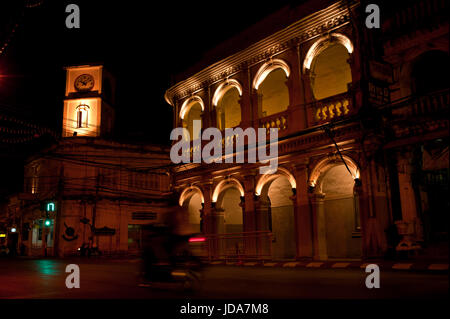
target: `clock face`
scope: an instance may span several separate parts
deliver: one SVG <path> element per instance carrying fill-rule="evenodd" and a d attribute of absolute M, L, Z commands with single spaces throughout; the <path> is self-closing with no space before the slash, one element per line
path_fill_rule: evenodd
<path fill-rule="evenodd" d="M 82 74 L 77 77 L 74 83 L 74 86 L 77 91 L 87 91 L 91 90 L 94 86 L 94 79 L 92 75 L 88 74 Z"/>

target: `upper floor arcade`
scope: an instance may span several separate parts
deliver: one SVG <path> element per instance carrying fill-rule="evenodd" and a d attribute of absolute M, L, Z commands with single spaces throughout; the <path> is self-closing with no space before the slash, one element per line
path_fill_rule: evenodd
<path fill-rule="evenodd" d="M 185 127 L 189 132 L 191 139 L 199 138 L 199 132 L 194 132 L 193 120 L 201 120 L 202 128 L 215 127 L 220 129 L 240 127 L 244 129 L 250 127 L 279 128 L 278 136 L 286 136 L 314 126 L 343 119 L 356 113 L 361 105 L 360 89 L 361 73 L 357 36 L 350 22 L 350 18 L 358 5 L 355 1 L 349 6 L 338 1 L 330 6 L 305 17 L 299 17 L 298 21 L 234 54 L 202 70 L 168 89 L 165 95 L 166 101 L 174 107 L 174 127 Z"/>

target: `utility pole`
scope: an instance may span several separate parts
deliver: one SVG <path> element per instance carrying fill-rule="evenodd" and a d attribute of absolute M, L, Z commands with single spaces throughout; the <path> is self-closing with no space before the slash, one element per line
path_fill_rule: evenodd
<path fill-rule="evenodd" d="M 100 177 L 100 173 L 97 174 L 96 183 L 96 188 L 95 193 L 93 210 L 92 215 L 92 224 L 91 228 L 92 238 L 92 245 L 93 243 L 95 234 L 96 224 L 95 225 L 96 219 L 97 203 L 98 199 L 99 185 Z M 98 243 L 97 241 L 97 245 L 98 247 Z"/>
<path fill-rule="evenodd" d="M 60 222 L 62 219 L 61 220 L 62 210 L 62 198 L 64 186 L 64 166 L 62 165 L 60 169 L 60 175 L 59 177 L 57 190 L 56 197 L 56 212 L 54 221 L 53 225 L 54 229 L 54 243 L 53 247 L 55 256 L 59 256 L 59 252 L 58 252 L 60 240 L 60 231 L 62 226 Z"/>

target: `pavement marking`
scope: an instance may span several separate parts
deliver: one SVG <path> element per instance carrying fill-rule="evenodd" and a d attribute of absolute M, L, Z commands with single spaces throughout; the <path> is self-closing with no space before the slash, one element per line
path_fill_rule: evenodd
<path fill-rule="evenodd" d="M 312 262 L 308 264 L 305 266 L 308 268 L 316 268 L 320 267 L 325 263 L 321 262 Z"/>
<path fill-rule="evenodd" d="M 254 266 L 258 264 L 257 262 L 248 262 L 244 263 L 244 266 Z"/>
<path fill-rule="evenodd" d="M 331 268 L 345 268 L 349 266 L 351 264 L 348 262 L 339 262 L 334 264 L 333 264 Z"/>
<path fill-rule="evenodd" d="M 278 263 L 272 262 L 268 262 L 270 263 L 264 263 L 263 266 L 270 267 L 272 267 L 276 265 Z"/>
<path fill-rule="evenodd" d="M 392 267 L 392 269 L 410 269 L 413 264 L 409 263 L 410 264 L 406 263 L 397 263 L 399 264 L 394 264 Z"/>
<path fill-rule="evenodd" d="M 365 269 L 369 264 L 370 266 L 370 263 L 363 263 L 360 267 L 361 269 Z"/>
<path fill-rule="evenodd" d="M 433 264 L 429 265 L 428 269 L 431 270 L 447 270 L 449 269 L 449 265 L 447 264 Z"/>
<path fill-rule="evenodd" d="M 296 267 L 298 263 L 296 262 L 286 262 L 288 263 L 284 263 L 283 267 Z"/>

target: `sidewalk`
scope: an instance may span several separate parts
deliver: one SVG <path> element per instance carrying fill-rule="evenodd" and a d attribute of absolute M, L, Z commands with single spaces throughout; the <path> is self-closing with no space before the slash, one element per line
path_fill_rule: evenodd
<path fill-rule="evenodd" d="M 398 261 L 372 260 L 374 261 L 349 261 L 344 260 L 340 261 L 264 261 L 236 261 L 232 262 L 218 261 L 213 261 L 209 264 L 211 265 L 241 266 L 246 267 L 271 267 L 294 268 L 299 268 L 342 269 L 359 268 L 363 269 L 370 264 L 377 264 L 381 270 L 385 269 L 404 271 L 416 271 L 439 272 L 448 272 L 449 268 L 448 262 L 437 261 L 416 261 L 412 260 Z"/>
<path fill-rule="evenodd" d="M 443 272 L 448 272 L 449 268 L 449 263 L 445 260 L 399 260 L 395 261 L 381 260 L 364 261 L 360 260 L 338 260 L 316 261 L 277 260 L 261 261 L 228 261 L 221 260 L 217 261 L 207 262 L 208 265 L 216 266 L 255 267 L 268 267 L 291 268 L 331 269 L 363 269 L 370 264 L 377 264 L 381 270 L 408 271 L 421 271 L 442 273 Z M 118 263 L 122 262 L 129 263 L 137 263 L 141 262 L 141 257 L 134 255 L 130 256 L 125 255 L 121 256 L 94 256 L 90 258 L 84 257 L 68 257 L 64 258 L 50 257 L 47 259 L 67 259 L 78 260 L 86 262 L 107 262 Z M 41 257 L 32 257 L 20 256 L 15 259 L 46 259 Z"/>

